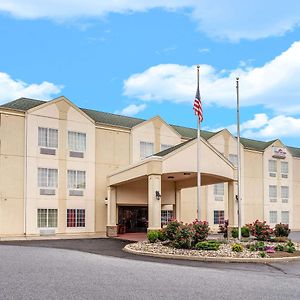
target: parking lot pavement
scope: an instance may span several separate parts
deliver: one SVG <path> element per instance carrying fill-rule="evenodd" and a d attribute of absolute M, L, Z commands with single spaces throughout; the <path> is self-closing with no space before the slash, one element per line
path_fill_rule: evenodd
<path fill-rule="evenodd" d="M 238 264 L 198 264 L 198 267 L 183 265 L 175 265 L 171 262 L 155 261 L 144 261 L 101 255 L 96 255 L 84 252 L 50 248 L 43 242 L 43 248 L 0 245 L 0 299 L 65 299 L 81 299 L 130 300 L 183 299 L 187 300 L 214 299 L 253 300 L 251 299 L 276 300 L 286 299 L 295 300 L 300 300 L 300 290 L 299 277 L 286 274 L 271 267 L 259 265 L 245 264 L 241 269 Z M 90 252 L 94 246 L 98 248 L 98 253 L 107 253 L 111 247 L 120 248 L 120 244 L 109 240 L 100 240 L 93 245 L 89 243 L 82 243 L 88 245 Z M 78 247 L 82 240 L 69 243 L 70 247 Z"/>
<path fill-rule="evenodd" d="M 284 263 L 275 265 L 271 264 L 233 263 L 218 263 L 194 261 L 177 260 L 169 259 L 165 259 L 135 255 L 122 251 L 123 247 L 129 242 L 115 239 L 69 239 L 67 240 L 42 240 L 18 241 L 0 242 L 0 245 L 9 245 L 29 247 L 55 248 L 72 250 L 96 254 L 104 256 L 118 257 L 119 258 L 134 260 L 160 263 L 196 267 L 200 267 L 233 270 L 246 270 L 250 272 L 261 272 L 276 273 L 281 272 L 288 275 L 290 268 L 293 275 L 297 275 L 300 271 L 300 262 L 294 262 L 287 265 Z M 292 263 L 293 267 L 291 267 Z"/>

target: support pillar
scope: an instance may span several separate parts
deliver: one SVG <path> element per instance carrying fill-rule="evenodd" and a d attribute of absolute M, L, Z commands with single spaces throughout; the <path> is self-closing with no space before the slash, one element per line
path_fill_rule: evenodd
<path fill-rule="evenodd" d="M 181 220 L 181 189 L 176 189 L 175 196 L 175 201 L 176 217 L 175 215 L 176 219 L 176 220 L 180 222 Z"/>
<path fill-rule="evenodd" d="M 228 227 L 230 228 L 235 227 L 236 223 L 236 219 L 235 214 L 236 216 L 235 209 L 236 206 L 235 201 L 236 203 L 234 188 L 234 182 L 232 181 L 230 182 L 228 182 L 228 218 L 229 222 Z"/>
<path fill-rule="evenodd" d="M 161 175 L 155 175 L 157 174 L 153 175 L 149 175 L 148 178 L 148 229 L 146 230 L 157 230 L 161 229 L 161 197 L 157 197 L 156 192 L 159 192 L 159 195 L 161 195 Z"/>
<path fill-rule="evenodd" d="M 117 236 L 117 224 L 116 226 L 117 218 L 117 212 L 116 199 L 117 201 L 116 187 L 108 187 L 107 192 L 108 190 L 108 197 L 107 214 L 107 218 L 106 235 L 109 237 L 113 237 Z"/>

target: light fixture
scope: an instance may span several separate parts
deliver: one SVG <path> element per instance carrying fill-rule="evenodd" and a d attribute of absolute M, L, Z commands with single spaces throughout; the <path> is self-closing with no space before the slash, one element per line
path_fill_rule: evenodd
<path fill-rule="evenodd" d="M 186 173 L 182 173 L 185 175 L 187 176 L 192 174 L 188 172 L 184 172 Z"/>
<path fill-rule="evenodd" d="M 159 199 L 160 201 L 161 195 L 159 191 L 155 191 L 155 196 L 158 201 Z"/>
<path fill-rule="evenodd" d="M 168 176 L 168 179 L 174 179 L 174 176 Z"/>

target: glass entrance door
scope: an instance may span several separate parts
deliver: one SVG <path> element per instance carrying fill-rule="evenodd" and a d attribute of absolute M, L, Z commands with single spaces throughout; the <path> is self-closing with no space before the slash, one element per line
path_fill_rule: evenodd
<path fill-rule="evenodd" d="M 133 207 L 119 206 L 118 209 L 118 217 L 119 233 L 136 232 L 145 232 L 147 231 L 148 223 L 148 208 L 146 207 Z"/>

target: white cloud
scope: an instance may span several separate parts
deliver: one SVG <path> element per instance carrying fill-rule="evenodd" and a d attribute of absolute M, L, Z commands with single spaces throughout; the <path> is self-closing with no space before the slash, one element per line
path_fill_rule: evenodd
<path fill-rule="evenodd" d="M 278 138 L 291 137 L 299 137 L 300 127 L 300 118 L 297 118 L 284 115 L 280 115 L 270 118 L 264 113 L 259 114 L 255 114 L 254 118 L 245 122 L 241 123 L 240 127 L 242 136 L 255 139 L 269 140 Z M 236 124 L 231 124 L 233 125 L 225 126 L 231 133 L 236 134 Z M 224 128 L 224 127 L 220 128 L 209 129 L 213 131 L 218 131 Z"/>
<path fill-rule="evenodd" d="M 300 2 L 296 0 L 277 1 L 271 0 L 258 0 L 246 1 L 228 0 L 224 1 L 198 0 L 126 0 L 112 0 L 108 1 L 90 0 L 43 0 L 42 5 L 39 1 L 33 0 L 2 0 L 0 3 L 0 10 L 19 18 L 25 18 L 29 19 L 44 18 L 52 19 L 58 21 L 72 20 L 81 18 L 94 17 L 102 17 L 110 13 L 129 13 L 142 12 L 153 9 L 158 8 L 164 9 L 170 11 L 177 11 L 181 9 L 186 9 L 191 12 L 192 18 L 197 22 L 199 29 L 214 38 L 223 38 L 235 41 L 243 38 L 253 40 L 266 37 L 282 35 L 299 25 L 300 21 Z"/>
<path fill-rule="evenodd" d="M 138 105 L 135 104 L 131 104 L 120 111 L 116 111 L 115 113 L 128 116 L 132 116 L 137 114 L 142 111 L 146 108 L 146 104 L 142 104 Z"/>
<path fill-rule="evenodd" d="M 0 72 L 0 104 L 22 97 L 34 98 L 39 99 L 43 99 L 47 100 L 54 97 L 52 96 L 61 92 L 62 86 L 58 86 L 52 83 L 45 81 L 39 84 L 34 83 L 30 84 L 24 82 L 20 80 L 13 79 L 6 73 Z"/>
<path fill-rule="evenodd" d="M 247 65 L 245 68 L 239 67 L 233 70 L 217 70 L 213 67 L 209 65 L 202 65 L 200 69 L 200 87 L 204 105 L 215 105 L 232 108 L 236 106 L 236 98 L 235 77 L 240 76 L 240 96 L 241 106 L 263 105 L 268 108 L 279 113 L 284 113 L 295 114 L 300 113 L 300 54 L 300 42 L 295 42 L 289 49 L 261 67 L 251 68 Z M 192 103 L 195 94 L 196 84 L 196 66 L 189 66 L 173 64 L 161 64 L 149 68 L 141 73 L 134 74 L 124 81 L 124 95 L 133 98 L 137 98 L 146 101 L 169 101 L 179 103 Z"/>

